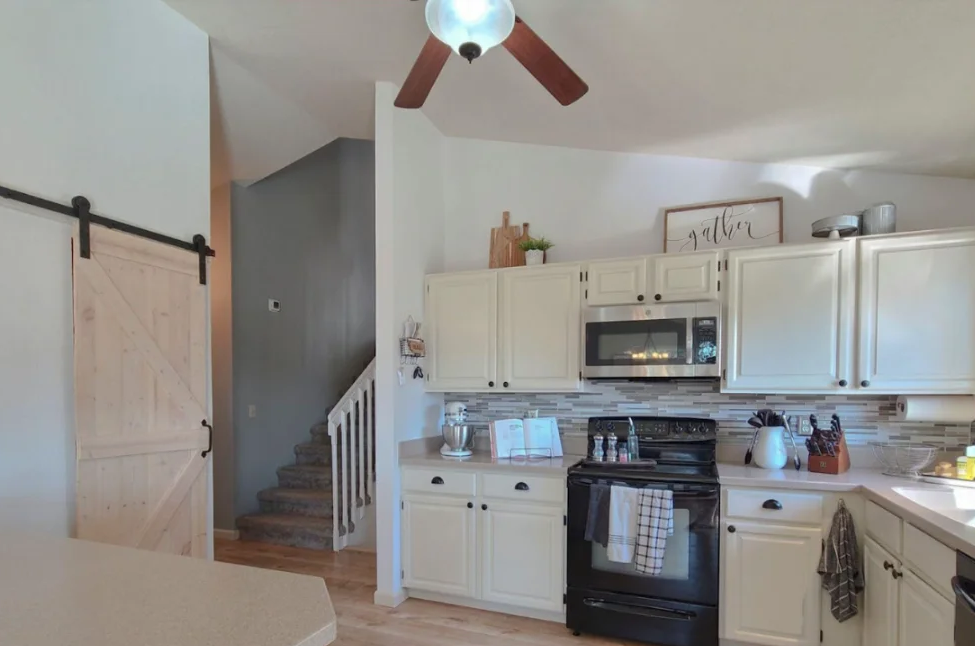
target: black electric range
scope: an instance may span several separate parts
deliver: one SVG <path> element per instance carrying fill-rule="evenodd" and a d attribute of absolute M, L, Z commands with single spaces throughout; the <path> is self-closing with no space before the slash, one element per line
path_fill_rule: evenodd
<path fill-rule="evenodd" d="M 566 626 L 575 632 L 616 637 L 666 646 L 710 646 L 718 644 L 718 605 L 719 516 L 720 492 L 716 465 L 716 423 L 712 419 L 678 417 L 598 417 L 589 419 L 588 457 L 568 470 L 567 602 L 566 602 Z M 590 487 L 596 484 L 665 488 L 674 492 L 674 535 L 668 538 L 661 575 L 650 576 L 638 572 L 634 565 L 608 561 L 606 546 L 584 539 L 589 514 Z M 618 446 L 625 447 L 631 419 L 639 440 L 639 459 L 620 463 L 593 459 L 594 454 L 605 453 L 607 435 L 617 435 Z M 604 443 L 604 452 L 594 451 L 598 437 Z"/>

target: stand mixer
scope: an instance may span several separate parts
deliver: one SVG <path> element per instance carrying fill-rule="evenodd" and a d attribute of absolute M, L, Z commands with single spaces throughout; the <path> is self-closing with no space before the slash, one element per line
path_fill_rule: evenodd
<path fill-rule="evenodd" d="M 445 422 L 442 427 L 442 434 L 445 443 L 440 451 L 441 455 L 446 458 L 462 458 L 472 456 L 473 430 L 467 423 L 467 406 L 460 402 L 447 402 L 445 406 Z"/>

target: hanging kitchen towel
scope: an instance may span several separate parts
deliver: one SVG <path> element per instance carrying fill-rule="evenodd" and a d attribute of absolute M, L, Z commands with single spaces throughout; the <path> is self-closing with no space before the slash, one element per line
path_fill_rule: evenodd
<path fill-rule="evenodd" d="M 842 499 L 834 516 L 828 537 L 824 544 L 818 571 L 822 578 L 822 586 L 829 593 L 831 601 L 831 613 L 839 623 L 858 615 L 858 603 L 857 594 L 864 589 L 864 583 L 854 521 Z"/>
<path fill-rule="evenodd" d="M 611 488 L 609 512 L 609 533 L 607 551 L 608 561 L 622 563 L 629 563 L 633 561 L 637 527 L 638 504 L 639 490 L 624 486 L 613 485 Z"/>
<path fill-rule="evenodd" d="M 591 484 L 590 489 L 590 496 L 585 535 L 585 541 L 595 542 L 607 548 L 609 540 L 609 515 L 611 488 L 608 484 Z"/>
<path fill-rule="evenodd" d="M 644 489 L 639 491 L 638 504 L 638 524 L 635 548 L 635 568 L 640 573 L 656 576 L 662 572 L 667 538 L 673 534 L 673 492 L 668 490 L 654 489 Z"/>

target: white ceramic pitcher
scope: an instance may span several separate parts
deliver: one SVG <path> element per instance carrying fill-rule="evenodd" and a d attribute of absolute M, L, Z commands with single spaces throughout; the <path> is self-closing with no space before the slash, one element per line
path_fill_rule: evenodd
<path fill-rule="evenodd" d="M 765 427 L 758 430 L 758 438 L 753 454 L 753 460 L 756 465 L 765 469 L 782 469 L 788 461 L 788 455 L 785 438 L 785 428 L 781 426 Z"/>

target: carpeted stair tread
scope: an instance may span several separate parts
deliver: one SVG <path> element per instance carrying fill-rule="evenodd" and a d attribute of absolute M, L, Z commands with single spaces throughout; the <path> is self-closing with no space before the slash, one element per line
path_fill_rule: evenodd
<path fill-rule="evenodd" d="M 319 518 L 287 514 L 253 514 L 237 518 L 237 525 L 242 540 L 249 540 L 316 549 L 331 549 L 333 542 L 331 518 Z"/>
<path fill-rule="evenodd" d="M 331 489 L 306 489 L 280 488 L 264 489 L 257 494 L 262 513 L 274 513 L 293 514 L 312 517 L 328 518 L 332 517 L 333 502 Z"/>
<path fill-rule="evenodd" d="M 327 466 L 331 465 L 331 448 L 330 444 L 318 443 L 317 442 L 299 444 L 294 447 L 297 465 L 304 465 Z"/>
<path fill-rule="evenodd" d="M 330 466 L 306 465 L 290 465 L 278 468 L 277 473 L 280 487 L 285 488 L 312 489 L 327 489 L 332 483 L 332 471 Z"/>

